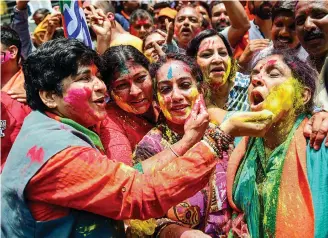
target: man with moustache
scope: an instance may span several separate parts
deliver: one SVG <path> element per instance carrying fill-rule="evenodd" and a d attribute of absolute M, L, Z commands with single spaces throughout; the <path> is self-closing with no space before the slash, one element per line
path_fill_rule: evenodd
<path fill-rule="evenodd" d="M 202 17 L 201 15 L 197 13 L 196 9 L 190 6 L 186 6 L 182 8 L 181 8 L 178 13 L 175 19 L 174 28 L 175 37 L 177 41 L 179 47 L 185 49 L 190 41 L 192 39 L 199 33 L 201 29 Z"/>
<path fill-rule="evenodd" d="M 323 109 L 327 111 L 328 109 L 328 96 L 327 92 L 324 88 L 323 71 L 323 66 L 326 59 L 328 55 L 328 1 L 299 1 L 297 5 L 296 4 L 295 14 L 296 32 L 301 44 L 304 48 L 309 54 L 308 58 L 320 74 L 319 80 L 317 83 L 317 87 L 316 89 L 317 93 L 315 97 L 315 103 Z"/>

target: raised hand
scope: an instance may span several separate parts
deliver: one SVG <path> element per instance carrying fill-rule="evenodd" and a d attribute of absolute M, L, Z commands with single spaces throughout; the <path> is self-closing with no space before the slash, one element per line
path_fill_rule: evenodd
<path fill-rule="evenodd" d="M 184 127 L 184 131 L 185 131 L 184 137 L 188 137 L 188 138 L 196 143 L 196 142 L 200 141 L 204 134 L 206 129 L 207 129 L 209 122 L 209 115 L 206 108 L 203 97 L 204 96 L 200 94 L 197 99 L 188 118 L 185 123 Z"/>
<path fill-rule="evenodd" d="M 249 62 L 253 59 L 254 53 L 259 51 L 269 46 L 270 40 L 266 39 L 257 39 L 253 40 L 250 40 L 244 51 L 240 57 L 238 62 L 240 66 L 244 67 L 242 68 L 247 68 Z"/>

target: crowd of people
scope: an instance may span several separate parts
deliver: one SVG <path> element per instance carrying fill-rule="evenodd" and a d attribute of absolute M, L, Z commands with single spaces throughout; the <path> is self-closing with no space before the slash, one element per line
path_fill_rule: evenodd
<path fill-rule="evenodd" d="M 163 2 L 86 0 L 81 3 L 94 47 L 89 47 L 79 40 L 65 37 L 64 23 L 59 9 L 40 9 L 29 13 L 27 0 L 16 0 L 11 25 L 1 27 L 1 233 L 2 237 L 145 237 L 178 238 L 235 237 L 328 237 L 328 1 L 167 1 Z M 29 14 L 37 26 L 32 34 L 29 30 Z"/>

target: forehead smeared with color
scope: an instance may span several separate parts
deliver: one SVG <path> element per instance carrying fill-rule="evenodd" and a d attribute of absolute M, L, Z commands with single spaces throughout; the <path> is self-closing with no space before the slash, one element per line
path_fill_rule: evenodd
<path fill-rule="evenodd" d="M 174 78 L 189 77 L 193 76 L 192 75 L 191 72 L 191 68 L 187 64 L 182 61 L 172 59 L 163 64 L 159 69 L 157 73 L 157 81 L 166 80 L 170 80 Z"/>

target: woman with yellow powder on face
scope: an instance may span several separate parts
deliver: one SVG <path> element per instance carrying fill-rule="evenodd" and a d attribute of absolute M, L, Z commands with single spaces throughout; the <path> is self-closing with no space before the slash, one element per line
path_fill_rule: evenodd
<path fill-rule="evenodd" d="M 249 85 L 249 78 L 240 73 L 236 72 L 236 63 L 229 44 L 221 34 L 211 28 L 210 30 L 201 31 L 189 44 L 187 51 L 187 55 L 195 58 L 196 62 L 200 67 L 204 76 L 205 86 L 207 88 L 205 97 L 207 108 L 218 107 L 228 111 L 249 111 L 249 104 L 247 98 L 247 89 Z"/>
<path fill-rule="evenodd" d="M 181 237 L 182 233 L 186 237 L 191 237 L 196 234 L 199 237 L 217 237 L 228 232 L 230 225 L 230 214 L 226 196 L 226 178 L 225 174 L 228 158 L 229 145 L 233 140 L 233 136 L 251 133 L 252 126 L 255 125 L 250 122 L 243 122 L 240 118 L 248 117 L 249 120 L 261 120 L 261 116 L 269 120 L 271 116 L 270 112 L 261 112 L 257 113 L 253 113 L 253 119 L 249 113 L 238 113 L 231 118 L 227 120 L 218 127 L 212 123 L 205 134 L 204 138 L 209 144 L 213 143 L 213 139 L 219 141 L 220 146 L 216 147 L 216 153 L 221 159 L 217 165 L 208 186 L 198 193 L 169 210 L 166 218 L 157 220 L 157 232 L 159 237 Z M 184 134 L 184 124 L 189 115 L 194 104 L 198 103 L 196 99 L 202 91 L 202 85 L 203 77 L 200 69 L 191 58 L 185 56 L 180 54 L 168 54 L 166 59 L 160 59 L 157 63 L 150 66 L 150 70 L 151 74 L 154 79 L 155 96 L 157 99 L 162 113 L 157 124 L 140 142 L 137 146 L 133 157 L 135 164 L 151 157 L 166 149 L 170 149 L 173 144 L 180 140 Z M 225 112 L 222 111 L 223 116 Z"/>
<path fill-rule="evenodd" d="M 249 88 L 249 98 L 251 111 L 269 110 L 274 113 L 272 125 L 262 138 L 247 137 L 242 140 L 230 157 L 227 174 L 228 199 L 234 210 L 244 213 L 244 221 L 247 225 L 236 224 L 233 229 L 239 236 L 242 232 L 236 227 L 243 227 L 243 231 L 248 230 L 251 237 L 328 237 L 328 222 L 327 218 L 328 208 L 328 148 L 323 145 L 318 151 L 312 149 L 304 136 L 303 131 L 312 110 L 315 85 L 317 74 L 314 69 L 288 52 L 277 51 L 265 52 L 258 56 L 251 74 L 251 84 Z"/>

